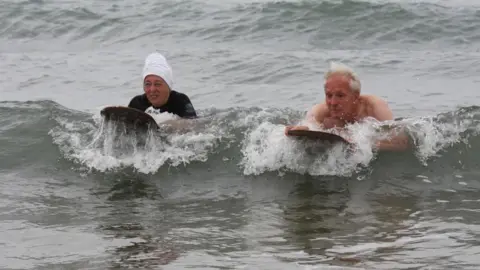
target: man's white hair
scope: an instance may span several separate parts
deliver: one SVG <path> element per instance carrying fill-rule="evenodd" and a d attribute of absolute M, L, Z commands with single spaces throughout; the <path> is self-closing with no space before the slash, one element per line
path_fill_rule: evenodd
<path fill-rule="evenodd" d="M 330 76 L 335 75 L 342 75 L 347 76 L 350 80 L 350 90 L 355 92 L 359 92 L 360 94 L 361 86 L 360 80 L 358 76 L 353 70 L 353 69 L 344 64 L 335 62 L 331 62 L 329 68 L 325 74 L 323 79 L 327 80 Z"/>

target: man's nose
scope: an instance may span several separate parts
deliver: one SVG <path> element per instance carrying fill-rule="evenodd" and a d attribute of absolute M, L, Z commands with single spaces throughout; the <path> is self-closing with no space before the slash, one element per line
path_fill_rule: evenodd
<path fill-rule="evenodd" d="M 333 105 L 337 105 L 338 103 L 338 99 L 334 98 L 331 98 L 330 100 L 330 104 Z"/>

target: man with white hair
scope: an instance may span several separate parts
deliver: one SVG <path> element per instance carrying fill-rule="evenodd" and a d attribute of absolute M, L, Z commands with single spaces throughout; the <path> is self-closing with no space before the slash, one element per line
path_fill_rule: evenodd
<path fill-rule="evenodd" d="M 325 101 L 312 107 L 307 113 L 306 118 L 306 122 L 327 129 L 339 127 L 341 128 L 348 124 L 357 122 L 368 117 L 374 118 L 379 121 L 393 120 L 393 115 L 386 101 L 377 96 L 369 95 L 361 95 L 361 84 L 359 78 L 352 69 L 345 65 L 336 63 L 332 63 L 329 69 L 324 76 L 325 82 L 324 86 L 325 96 Z M 381 150 L 402 150 L 407 147 L 408 141 L 405 135 L 400 135 L 387 140 L 380 141 L 376 143 L 376 147 Z M 309 130 L 308 126 L 303 125 L 301 126 L 288 126 L 284 129 L 287 136 L 289 130 Z"/>
<path fill-rule="evenodd" d="M 163 55 L 156 52 L 150 54 L 146 57 L 143 69 L 143 84 L 144 94 L 135 96 L 130 102 L 128 106 L 151 114 L 157 114 L 165 112 L 172 113 L 181 117 L 182 118 L 197 118 L 196 112 L 188 96 L 182 93 L 172 90 L 173 84 L 173 76 L 172 69 Z"/>

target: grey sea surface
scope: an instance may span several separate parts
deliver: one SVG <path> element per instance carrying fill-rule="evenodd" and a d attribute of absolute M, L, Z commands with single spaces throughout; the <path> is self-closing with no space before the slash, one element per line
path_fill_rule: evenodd
<path fill-rule="evenodd" d="M 480 5 L 477 1 L 394 0 L 218 1 L 195 0 L 137 1 L 8 0 L 0 2 L 0 227 L 0 269 L 428 269 L 478 269 L 480 265 L 480 226 L 479 139 Z M 358 147 L 353 152 L 342 145 L 330 146 L 284 137 L 283 126 L 300 122 L 306 110 L 323 99 L 323 74 L 332 60 L 350 65 L 362 79 L 362 93 L 379 95 L 389 102 L 399 125 L 408 132 L 414 147 L 404 153 L 378 153 L 371 148 L 375 138 L 382 135 L 375 122 L 368 121 L 348 127 Z M 186 132 L 134 134 L 125 132 L 120 125 L 104 122 L 99 113 L 106 105 L 127 105 L 132 97 L 142 93 L 141 71 L 145 57 L 154 50 L 164 54 L 173 68 L 175 90 L 188 94 L 200 116 Z"/>

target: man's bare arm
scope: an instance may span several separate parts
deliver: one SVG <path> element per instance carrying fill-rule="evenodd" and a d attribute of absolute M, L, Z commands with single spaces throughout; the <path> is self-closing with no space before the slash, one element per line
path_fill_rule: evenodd
<path fill-rule="evenodd" d="M 308 124 L 309 123 L 316 125 L 320 125 L 327 111 L 326 106 L 326 105 L 322 103 L 323 104 L 318 104 L 314 106 L 306 113 L 305 120 Z M 294 125 L 290 126 L 285 127 L 285 135 L 288 135 L 288 131 L 291 130 L 309 130 L 309 127 L 306 125 Z"/>
<path fill-rule="evenodd" d="M 407 149 L 409 145 L 408 140 L 408 136 L 402 132 L 398 134 L 391 134 L 391 137 L 389 139 L 381 140 L 376 142 L 376 148 L 380 150 L 391 151 L 401 151 Z M 384 121 L 393 120 L 393 114 L 388 105 L 384 100 L 380 99 L 374 100 L 372 105 L 373 113 L 373 117 L 380 121 Z"/>

